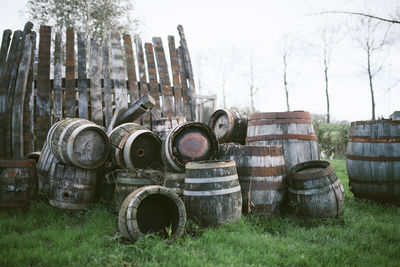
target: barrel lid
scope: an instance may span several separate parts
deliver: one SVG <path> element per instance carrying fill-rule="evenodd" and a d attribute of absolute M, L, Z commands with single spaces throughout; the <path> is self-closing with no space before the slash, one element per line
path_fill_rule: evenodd
<path fill-rule="evenodd" d="M 218 140 L 223 140 L 228 137 L 226 136 L 228 135 L 231 128 L 234 124 L 234 119 L 233 115 L 231 111 L 226 109 L 221 109 L 217 110 L 212 114 L 208 123 L 208 125 L 214 132 Z"/>
<path fill-rule="evenodd" d="M 325 161 L 315 160 L 317 161 L 311 161 L 300 163 L 291 168 L 290 173 L 290 179 L 297 180 L 309 180 L 321 178 L 328 175 L 333 172 L 333 169 L 329 162 Z"/>
<path fill-rule="evenodd" d="M 310 113 L 305 111 L 294 111 L 292 112 L 270 112 L 254 113 L 249 115 L 249 120 L 266 119 L 311 119 Z"/>
<path fill-rule="evenodd" d="M 380 123 L 386 123 L 392 125 L 396 125 L 400 124 L 400 120 L 382 119 L 378 120 L 377 120 L 359 121 L 351 122 L 351 126 L 364 125 L 372 125 Z"/>

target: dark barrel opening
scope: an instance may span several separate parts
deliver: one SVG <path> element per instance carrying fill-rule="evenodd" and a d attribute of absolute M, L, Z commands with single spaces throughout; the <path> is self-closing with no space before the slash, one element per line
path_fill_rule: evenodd
<path fill-rule="evenodd" d="M 151 167 L 156 167 L 160 164 L 161 160 L 161 145 L 159 141 L 150 133 L 143 133 L 136 137 L 134 142 L 133 142 L 131 147 L 130 154 L 133 165 L 137 168 L 143 168 L 143 169 Z"/>
<path fill-rule="evenodd" d="M 151 194 L 141 201 L 138 207 L 137 214 L 137 219 L 139 230 L 144 234 L 151 232 L 157 232 L 161 233 L 164 237 L 168 237 L 167 229 L 172 229 L 171 234 L 175 233 L 178 225 L 180 216 L 178 207 L 174 200 L 165 195 L 161 194 Z"/>

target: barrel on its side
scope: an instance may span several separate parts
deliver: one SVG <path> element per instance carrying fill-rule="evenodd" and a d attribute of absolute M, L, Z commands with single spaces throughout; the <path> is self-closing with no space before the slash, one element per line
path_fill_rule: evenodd
<path fill-rule="evenodd" d="M 38 187 L 40 192 L 47 193 L 49 192 L 50 181 L 50 177 L 51 169 L 56 167 L 54 166 L 59 162 L 55 156 L 54 156 L 46 142 L 43 147 L 37 164 L 38 182 Z"/>
<path fill-rule="evenodd" d="M 248 124 L 247 133 L 246 144 L 251 145 L 282 145 L 284 153 L 286 168 L 286 173 L 289 173 L 292 167 L 299 163 L 320 159 L 318 143 L 317 139 L 310 115 L 308 112 L 300 111 L 295 111 L 293 112 L 261 113 L 255 113 L 250 115 Z"/>
<path fill-rule="evenodd" d="M 297 203 L 298 207 L 298 215 L 303 217 L 318 218 L 331 218 L 338 217 L 343 212 L 344 204 L 344 190 L 342 184 L 338 178 L 329 162 L 323 161 L 311 161 L 309 162 L 301 163 L 295 166 L 291 170 L 289 180 L 289 200 Z"/>
<path fill-rule="evenodd" d="M 140 188 L 133 192 L 125 199 L 119 212 L 118 223 L 119 228 L 123 236 L 130 241 L 134 242 L 143 236 L 149 233 L 159 233 L 165 237 L 172 240 L 182 235 L 184 231 L 186 222 L 186 213 L 184 204 L 180 198 L 171 190 L 164 187 L 154 185 Z"/>
<path fill-rule="evenodd" d="M 164 186 L 170 189 L 176 193 L 179 197 L 183 198 L 183 194 L 185 177 L 185 173 L 175 173 L 165 172 L 164 175 L 165 175 Z"/>
<path fill-rule="evenodd" d="M 0 160 L 0 208 L 9 207 L 9 208 L 26 206 L 30 200 L 35 198 L 37 194 L 37 183 L 36 164 L 34 160 L 30 159 L 24 160 Z"/>
<path fill-rule="evenodd" d="M 161 157 L 165 167 L 168 171 L 175 172 L 184 172 L 185 164 L 192 161 L 198 161 L 209 160 L 214 158 L 218 149 L 218 143 L 215 135 L 211 129 L 206 124 L 198 122 L 187 122 L 176 127 L 168 134 L 163 142 L 161 152 Z"/>
<path fill-rule="evenodd" d="M 373 200 L 388 202 L 400 202 L 400 121 L 392 120 L 378 120 L 376 121 L 360 121 L 351 123 L 350 133 L 348 141 L 346 161 L 347 172 L 349 177 L 349 186 L 354 195 L 358 197 Z"/>
<path fill-rule="evenodd" d="M 228 224 L 236 222 L 241 219 L 242 207 L 242 199 L 241 190 L 236 169 L 236 165 L 234 161 L 216 161 L 191 162 L 186 164 L 186 174 L 184 190 L 184 202 L 188 216 L 192 218 L 204 226 Z"/>
<path fill-rule="evenodd" d="M 237 170 L 241 187 L 243 203 L 243 212 L 252 213 L 269 216 L 280 215 L 280 209 L 284 206 L 286 199 L 286 172 L 285 163 L 282 146 L 252 146 L 232 144 L 221 144 L 219 147 L 219 159 L 232 160 L 236 161 Z"/>
<path fill-rule="evenodd" d="M 49 143 L 48 144 L 55 157 L 62 163 L 86 169 L 94 169 L 102 165 L 106 160 L 109 154 L 110 149 L 110 145 L 108 137 L 105 131 L 101 127 L 90 121 L 78 118 L 74 118 L 72 119 L 66 119 L 58 122 L 50 130 L 48 136 Z"/>
<path fill-rule="evenodd" d="M 151 130 L 159 136 L 161 140 L 164 140 L 166 136 L 172 129 L 181 124 L 187 121 L 185 117 L 163 117 L 158 120 L 152 120 Z"/>
<path fill-rule="evenodd" d="M 209 127 L 213 130 L 217 138 L 219 143 L 227 143 L 232 142 L 239 143 L 244 145 L 245 141 L 248 123 L 248 117 L 238 111 L 225 109 L 219 109 L 214 112 L 210 118 L 208 123 Z"/>
<path fill-rule="evenodd" d="M 78 167 L 65 165 L 61 163 L 58 163 L 51 169 L 50 178 L 49 202 L 52 206 L 73 211 L 83 210 L 91 205 L 94 201 L 96 193 L 96 170 L 83 169 Z"/>

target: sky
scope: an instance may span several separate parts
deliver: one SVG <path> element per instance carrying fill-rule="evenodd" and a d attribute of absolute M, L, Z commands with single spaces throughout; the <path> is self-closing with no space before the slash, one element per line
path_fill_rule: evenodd
<path fill-rule="evenodd" d="M 358 22 L 355 16 L 329 15 L 314 15 L 322 11 L 335 10 L 371 12 L 377 15 L 388 17 L 400 6 L 395 0 L 337 0 L 333 1 L 317 0 L 282 0 L 278 1 L 264 0 L 222 0 L 216 1 L 206 0 L 198 1 L 176 0 L 137 0 L 135 6 L 135 15 L 141 22 L 140 30 L 143 41 L 151 41 L 152 36 L 161 36 L 165 45 L 168 35 L 174 35 L 178 41 L 177 25 L 183 25 L 191 56 L 198 93 L 205 95 L 217 94 L 217 108 L 224 108 L 223 93 L 223 77 L 225 77 L 225 101 L 227 108 L 236 107 L 244 109 L 250 107 L 249 85 L 251 64 L 254 71 L 254 85 L 257 89 L 254 99 L 256 110 L 262 112 L 286 111 L 286 104 L 283 77 L 282 50 L 284 39 L 288 41 L 290 56 L 287 72 L 290 110 L 305 110 L 315 114 L 324 114 L 326 110 L 324 75 L 321 61 L 320 32 L 324 25 L 336 29 L 335 44 L 332 53 L 329 71 L 329 82 L 331 117 L 335 120 L 367 120 L 371 118 L 371 101 L 367 77 L 365 72 L 366 58 L 354 38 L 357 34 L 350 30 Z M 396 42 L 378 60 L 384 59 L 385 67 L 375 77 L 375 99 L 377 116 L 387 118 L 394 110 L 400 110 L 400 83 L 388 90 L 400 80 L 400 42 Z M 26 0 L 7 1 L 0 17 L 0 29 L 21 29 L 29 16 L 22 13 Z M 400 25 L 393 25 L 388 33 L 398 38 Z"/>

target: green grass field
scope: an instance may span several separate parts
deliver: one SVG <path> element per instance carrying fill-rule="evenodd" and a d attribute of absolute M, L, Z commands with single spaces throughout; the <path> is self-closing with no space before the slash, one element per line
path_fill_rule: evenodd
<path fill-rule="evenodd" d="M 116 215 L 110 212 L 111 208 L 104 204 L 96 204 L 91 208 L 81 213 L 69 213 L 52 207 L 42 200 L 33 201 L 28 210 L 0 210 L 0 266 L 7 266 L 132 266 L 158 265 L 173 266 L 241 266 L 245 265 L 264 266 L 278 265 L 305 266 L 400 266 L 400 207 L 356 199 L 349 190 L 344 160 L 333 160 L 332 165 L 344 185 L 346 194 L 344 214 L 338 219 L 322 220 L 304 220 L 288 214 L 280 218 L 266 219 L 254 216 L 243 217 L 239 223 L 216 228 L 201 229 L 193 223 L 188 223 L 187 234 L 170 244 L 156 236 L 149 236 L 134 244 L 124 241 L 118 231 Z"/>

